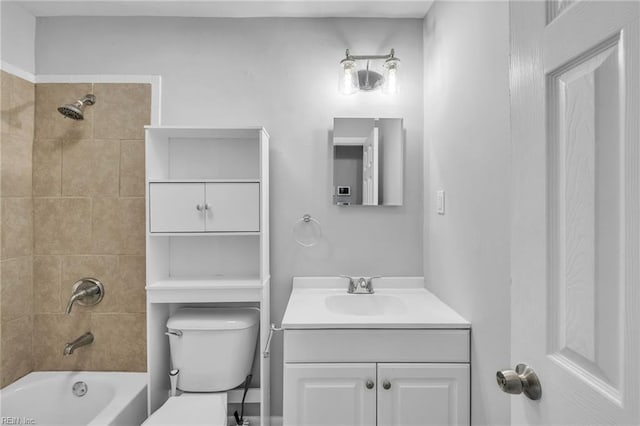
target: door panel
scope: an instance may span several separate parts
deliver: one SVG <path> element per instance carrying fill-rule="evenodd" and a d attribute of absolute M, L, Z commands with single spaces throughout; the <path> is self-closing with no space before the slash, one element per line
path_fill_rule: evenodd
<path fill-rule="evenodd" d="M 376 396 L 375 383 L 372 389 L 368 389 L 366 385 L 368 380 L 375 382 L 376 367 L 375 363 L 357 364 L 286 364 L 285 365 L 284 382 L 284 401 L 283 426 L 371 426 L 376 424 Z"/>
<path fill-rule="evenodd" d="M 211 232 L 259 232 L 260 208 L 259 183 L 242 183 L 235 182 L 231 183 L 206 183 L 206 200 L 207 208 L 206 231 Z"/>
<path fill-rule="evenodd" d="M 640 341 L 639 230 L 640 208 L 638 107 L 639 87 L 639 2 L 558 1 L 554 2 L 511 2 L 511 96 L 513 182 L 513 210 L 511 252 L 512 288 L 512 363 L 525 362 L 535 369 L 542 383 L 542 400 L 534 402 L 520 396 L 512 397 L 512 425 L 614 424 L 619 425 L 640 425 L 638 402 L 640 398 Z"/>
<path fill-rule="evenodd" d="M 204 184 L 200 183 L 149 183 L 149 196 L 150 232 L 203 232 L 205 227 L 204 206 Z"/>
<path fill-rule="evenodd" d="M 470 422 L 470 404 L 469 397 L 470 377 L 469 366 L 465 364 L 378 364 L 378 426 L 438 426 L 453 425 L 468 426 Z M 385 381 L 390 384 L 389 390 L 384 388 Z"/>

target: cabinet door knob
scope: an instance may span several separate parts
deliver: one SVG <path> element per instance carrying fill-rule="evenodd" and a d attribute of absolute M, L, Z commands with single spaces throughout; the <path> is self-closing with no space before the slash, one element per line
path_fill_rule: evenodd
<path fill-rule="evenodd" d="M 209 204 L 204 204 L 204 210 L 211 210 L 211 205 Z"/>
<path fill-rule="evenodd" d="M 383 387 L 385 390 L 389 390 L 391 388 L 391 384 L 388 380 L 384 380 L 383 383 Z"/>
<path fill-rule="evenodd" d="M 366 388 L 369 389 L 373 389 L 375 385 L 373 381 L 369 379 L 369 380 L 366 381 Z"/>
<path fill-rule="evenodd" d="M 196 210 L 198 211 L 202 211 L 203 210 L 203 206 L 201 204 L 197 204 L 196 206 Z"/>

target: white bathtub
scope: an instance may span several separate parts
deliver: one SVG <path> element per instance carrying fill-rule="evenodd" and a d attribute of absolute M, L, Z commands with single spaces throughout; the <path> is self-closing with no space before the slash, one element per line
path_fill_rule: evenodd
<path fill-rule="evenodd" d="M 0 424 L 27 425 L 80 425 L 103 426 L 110 425 L 119 426 L 140 425 L 146 417 L 147 396 L 146 391 L 146 373 L 92 372 L 33 372 L 0 390 Z M 77 381 L 85 382 L 88 390 L 84 396 L 73 395 L 72 388 Z"/>

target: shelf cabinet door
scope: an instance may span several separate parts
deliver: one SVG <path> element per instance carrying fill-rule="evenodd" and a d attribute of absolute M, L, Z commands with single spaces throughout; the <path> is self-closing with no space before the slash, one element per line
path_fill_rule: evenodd
<path fill-rule="evenodd" d="M 470 426 L 470 373 L 468 364 L 384 364 L 380 363 L 378 367 L 377 383 L 378 387 L 378 426 L 454 426 Z M 385 390 L 384 383 L 389 382 L 390 387 Z"/>
<path fill-rule="evenodd" d="M 206 223 L 205 227 L 207 232 L 259 232 L 259 227 L 260 198 L 259 183 L 228 182 L 230 183 L 206 183 Z"/>
<path fill-rule="evenodd" d="M 375 363 L 341 364 L 296 364 L 286 363 L 284 377 L 284 397 L 283 426 L 371 426 L 376 424 L 376 396 L 375 381 L 376 367 Z M 367 381 L 371 381 L 373 385 L 371 389 L 367 388 Z"/>
<path fill-rule="evenodd" d="M 149 183 L 149 198 L 150 232 L 203 232 L 205 228 L 204 202 L 205 190 L 203 183 Z"/>

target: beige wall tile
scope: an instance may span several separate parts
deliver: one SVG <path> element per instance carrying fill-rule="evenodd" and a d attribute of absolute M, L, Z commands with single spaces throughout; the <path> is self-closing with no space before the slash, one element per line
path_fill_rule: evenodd
<path fill-rule="evenodd" d="M 20 135 L 3 134 L 1 142 L 0 165 L 2 192 L 2 197 L 32 197 L 32 155 L 33 139 Z"/>
<path fill-rule="evenodd" d="M 97 254 L 122 254 L 143 255 L 145 251 L 145 216 L 144 198 L 95 198 L 93 202 L 93 221 L 92 225 L 93 239 L 93 252 Z"/>
<path fill-rule="evenodd" d="M 94 91 L 97 98 L 95 109 L 95 139 L 144 139 L 144 126 L 150 124 L 151 104 L 151 84 L 94 84 Z"/>
<path fill-rule="evenodd" d="M 119 305 L 125 312 L 136 313 L 144 313 L 146 310 L 146 296 L 145 285 L 146 281 L 145 260 L 145 256 L 119 256 L 119 278 L 121 289 L 120 295 L 121 299 Z"/>
<path fill-rule="evenodd" d="M 120 150 L 119 141 L 97 140 L 64 140 L 62 147 L 62 194 L 66 196 L 117 196 L 119 191 L 119 170 Z"/>
<path fill-rule="evenodd" d="M 90 315 L 76 312 L 70 315 L 60 314 L 40 314 L 34 315 L 33 346 L 34 371 L 88 370 L 95 347 L 95 343 L 78 348 L 73 354 L 65 357 L 63 353 L 65 344 L 72 341 L 91 330 L 91 324 Z"/>
<path fill-rule="evenodd" d="M 64 256 L 62 261 L 61 296 L 61 308 L 65 309 L 72 292 L 73 284 L 79 280 L 86 277 L 98 279 L 103 285 L 105 290 L 103 299 L 99 304 L 92 306 L 83 306 L 77 303 L 73 307 L 72 312 L 84 313 L 107 312 L 122 312 L 123 310 L 119 305 L 121 289 L 121 283 L 118 277 L 118 256 L 107 256 L 85 255 L 83 256 Z"/>
<path fill-rule="evenodd" d="M 124 140 L 120 142 L 120 196 L 127 197 L 145 197 L 145 147 L 144 140 Z"/>
<path fill-rule="evenodd" d="M 61 256 L 37 255 L 33 257 L 33 280 L 34 314 L 53 313 L 63 313 L 61 294 L 61 282 L 62 260 Z"/>
<path fill-rule="evenodd" d="M 29 255 L 33 253 L 33 202 L 31 198 L 1 198 L 2 218 L 2 234 L 1 238 L 2 252 L 2 258 L 4 259 Z"/>
<path fill-rule="evenodd" d="M 60 196 L 62 193 L 62 140 L 58 139 L 42 139 L 34 141 L 33 152 L 33 196 Z"/>
<path fill-rule="evenodd" d="M 2 74 L 2 132 L 33 140 L 34 131 L 35 85 L 32 83 L 11 74 L 4 72 Z"/>
<path fill-rule="evenodd" d="M 88 253 L 91 246 L 91 199 L 87 198 L 34 198 L 35 254 L 77 254 Z"/>
<path fill-rule="evenodd" d="M 47 138 L 56 139 L 61 138 L 66 140 L 89 139 L 93 137 L 93 128 L 94 106 L 87 106 L 84 110 L 84 120 L 80 121 L 64 118 L 56 109 L 62 105 L 72 103 L 91 92 L 93 86 L 88 83 L 67 84 L 55 83 L 36 84 L 35 135 L 36 139 L 43 139 Z"/>
<path fill-rule="evenodd" d="M 2 285 L 1 290 L 0 308 L 3 322 L 13 320 L 23 316 L 33 314 L 33 265 L 31 255 L 2 261 L 0 263 Z"/>
<path fill-rule="evenodd" d="M 2 321 L 2 328 L 0 346 L 0 387 L 6 386 L 32 371 L 34 365 L 32 353 L 32 345 L 33 317 L 29 315 L 25 315 L 10 321 Z"/>
<path fill-rule="evenodd" d="M 93 314 L 91 324 L 95 337 L 95 349 L 91 367 L 94 370 L 119 371 L 146 371 L 146 319 L 145 314 Z"/>

